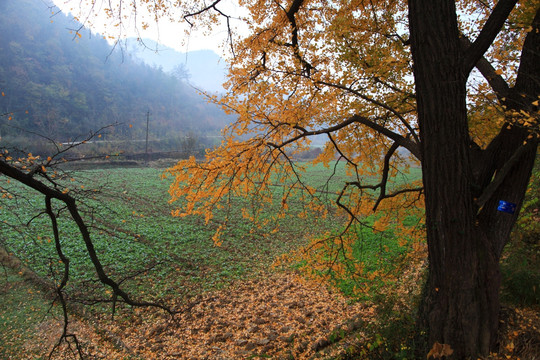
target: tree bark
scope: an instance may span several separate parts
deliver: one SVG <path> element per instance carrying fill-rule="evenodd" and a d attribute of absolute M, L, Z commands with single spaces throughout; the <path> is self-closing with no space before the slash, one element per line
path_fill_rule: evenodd
<path fill-rule="evenodd" d="M 495 239 L 494 244 L 498 256 L 500 257 L 504 247 L 508 242 L 511 230 L 518 216 L 536 157 L 538 145 L 538 122 L 535 130 L 514 123 L 509 118 L 509 123 L 505 125 L 496 138 L 490 143 L 485 152 L 487 161 L 484 162 L 484 178 L 478 181 L 486 183 L 493 174 L 497 175 L 502 169 L 518 151 L 522 153 L 521 157 L 511 168 L 508 175 L 504 177 L 489 200 L 481 210 L 478 219 L 490 238 Z M 523 45 L 516 83 L 505 95 L 503 104 L 509 112 L 525 112 L 539 121 L 539 115 L 538 106 L 533 104 L 540 98 L 540 8 L 538 8 L 529 32 Z M 516 210 L 514 214 L 502 214 L 496 211 L 498 200 L 508 201 L 516 204 Z"/>
<path fill-rule="evenodd" d="M 494 191 L 490 189 L 488 199 L 480 209 L 475 200 L 510 159 L 523 143 L 529 132 L 517 128 L 504 130 L 484 154 L 491 158 L 490 169 L 473 169 L 466 106 L 466 84 L 471 53 L 461 46 L 454 1 L 409 0 L 409 18 L 419 121 L 426 218 L 429 267 L 429 276 L 421 315 L 428 330 L 428 347 L 437 342 L 450 345 L 454 352 L 450 358 L 463 359 L 486 355 L 497 346 L 500 277 L 499 260 L 522 202 L 536 154 L 537 140 L 533 140 L 521 151 L 511 169 Z M 514 215 L 497 211 L 498 200 L 510 201 L 518 205 Z M 527 92 L 534 101 L 539 92 L 528 84 Z M 526 71 L 536 76 L 532 65 L 540 63 L 532 61 Z M 486 182 L 478 178 L 478 173 L 489 174 Z M 538 46 L 530 42 L 533 52 L 538 54 Z M 524 98 L 520 89 L 518 98 Z"/>

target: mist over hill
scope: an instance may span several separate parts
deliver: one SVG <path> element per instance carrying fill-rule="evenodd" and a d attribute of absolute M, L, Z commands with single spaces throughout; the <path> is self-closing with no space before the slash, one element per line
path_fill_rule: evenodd
<path fill-rule="evenodd" d="M 0 92 L 0 114 L 11 114 L 0 118 L 0 146 L 6 146 L 10 141 L 16 143 L 26 142 L 37 134 L 61 142 L 70 141 L 99 128 L 114 123 L 121 124 L 108 129 L 105 138 L 114 139 L 141 140 L 146 136 L 146 122 L 149 118 L 149 139 L 159 139 L 184 136 L 188 134 L 200 136 L 215 135 L 231 120 L 220 108 L 210 103 L 186 82 L 166 72 L 165 67 L 157 68 L 127 54 L 126 49 L 114 48 L 101 36 L 84 29 L 77 33 L 71 29 L 79 29 L 81 25 L 62 13 L 52 16 L 51 11 L 42 0 L 0 1 Z"/>
<path fill-rule="evenodd" d="M 149 39 L 142 39 L 143 46 L 142 47 L 136 39 L 128 39 L 128 44 L 127 52 L 134 60 L 138 59 L 147 64 L 161 69 L 165 72 L 175 75 L 181 79 L 185 79 L 188 83 L 199 89 L 214 93 L 224 91 L 222 86 L 225 81 L 226 67 L 225 60 L 211 50 L 199 50 L 187 52 L 180 52 Z"/>

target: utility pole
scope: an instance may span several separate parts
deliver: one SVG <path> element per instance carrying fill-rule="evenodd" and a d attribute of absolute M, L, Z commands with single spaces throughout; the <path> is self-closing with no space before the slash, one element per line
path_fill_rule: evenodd
<path fill-rule="evenodd" d="M 149 160 L 148 149 L 148 144 L 149 126 L 149 118 L 150 112 L 148 109 L 146 116 L 146 133 L 145 152 L 146 162 L 147 164 Z"/>

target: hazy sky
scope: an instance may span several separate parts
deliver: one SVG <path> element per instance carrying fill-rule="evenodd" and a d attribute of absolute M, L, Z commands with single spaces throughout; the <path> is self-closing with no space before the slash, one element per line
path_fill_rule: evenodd
<path fill-rule="evenodd" d="M 144 16 L 143 9 L 139 8 L 137 16 L 138 32 L 135 27 L 135 17 L 131 13 L 124 21 L 123 28 L 114 27 L 113 22 L 114 19 L 107 18 L 104 8 L 108 6 L 103 5 L 103 8 L 97 8 L 98 18 L 92 20 L 92 31 L 105 35 L 118 36 L 119 29 L 122 36 L 148 38 L 159 42 L 164 45 L 171 47 L 183 52 L 205 49 L 210 49 L 221 55 L 223 54 L 223 44 L 227 36 L 227 28 L 225 22 L 213 28 L 211 35 L 204 35 L 202 31 L 192 31 L 189 37 L 184 33 L 188 26 L 185 22 L 177 23 L 172 23 L 164 19 L 160 19 L 158 26 L 149 16 Z M 75 16 L 79 16 L 81 23 L 89 12 L 89 8 L 83 6 L 82 12 L 79 14 L 80 5 L 87 2 L 84 0 L 49 0 L 65 13 L 70 13 Z M 223 0 L 223 3 L 218 4 L 218 8 L 228 14 L 235 15 L 239 13 L 239 9 L 234 0 Z M 144 30 L 141 25 L 141 21 L 145 21 L 149 26 Z M 233 25 L 239 25 L 240 21 L 234 21 Z M 105 5 L 109 0 L 103 0 Z M 118 0 L 111 0 L 113 2 L 118 2 Z"/>

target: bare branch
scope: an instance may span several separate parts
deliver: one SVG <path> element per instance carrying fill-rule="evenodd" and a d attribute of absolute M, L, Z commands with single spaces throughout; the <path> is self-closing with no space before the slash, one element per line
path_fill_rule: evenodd
<path fill-rule="evenodd" d="M 306 137 L 323 134 L 330 134 L 344 128 L 353 123 L 359 123 L 367 126 L 385 136 L 391 139 L 399 145 L 410 151 L 417 159 L 421 159 L 421 155 L 419 145 L 407 138 L 403 137 L 403 136 L 392 131 L 387 128 L 359 115 L 354 115 L 346 120 L 336 125 L 326 128 L 318 130 L 308 131 L 300 127 L 293 127 L 301 131 L 302 133 L 285 141 L 280 144 L 268 143 L 268 145 L 276 148 L 280 148 L 284 146 Z"/>
<path fill-rule="evenodd" d="M 361 223 L 360 219 L 344 204 L 341 201 L 341 200 L 349 186 L 355 185 L 353 183 L 349 182 L 347 184 L 346 182 L 336 200 L 336 205 L 344 210 L 349 216 L 351 220 L 355 220 L 359 223 Z"/>
<path fill-rule="evenodd" d="M 210 10 L 214 10 L 221 14 L 222 15 L 227 16 L 218 9 L 215 6 L 221 2 L 221 0 L 215 0 L 213 3 L 197 11 L 189 13 L 183 16 L 184 20 L 191 26 L 194 26 L 194 24 L 188 20 L 190 17 L 194 17 L 198 15 L 200 15 Z"/>
<path fill-rule="evenodd" d="M 75 222 L 82 237 L 86 247 L 88 254 L 100 281 L 104 284 L 112 288 L 113 292 L 119 296 L 129 305 L 143 307 L 156 307 L 167 311 L 169 314 L 174 315 L 174 311 L 163 305 L 157 303 L 142 301 L 135 301 L 125 292 L 120 288 L 119 284 L 107 276 L 99 259 L 95 250 L 94 245 L 87 227 L 79 212 L 75 199 L 67 193 L 62 192 L 58 189 L 50 187 L 35 178 L 31 175 L 23 172 L 15 167 L 10 165 L 4 161 L 0 160 L 0 172 L 9 177 L 37 191 L 51 199 L 57 199 L 61 201 L 66 205 L 71 216 Z"/>
<path fill-rule="evenodd" d="M 401 122 L 407 129 L 410 135 L 415 141 L 418 145 L 420 142 L 420 140 L 414 129 L 412 127 L 403 116 L 402 114 L 392 107 L 385 103 L 376 100 L 364 94 L 359 91 L 343 85 L 339 84 L 329 83 L 331 82 L 318 81 L 317 84 L 324 85 L 335 88 L 339 89 L 344 90 L 351 93 L 368 102 L 387 110 L 399 119 Z M 420 161 L 421 158 L 418 155 L 417 157 Z"/>
<path fill-rule="evenodd" d="M 328 133 L 327 135 L 336 150 L 340 155 L 343 158 L 351 165 L 356 169 L 358 169 L 358 164 L 355 163 L 351 160 L 344 154 L 335 140 L 331 133 Z"/>
<path fill-rule="evenodd" d="M 80 359 L 83 359 L 83 355 L 81 347 L 76 336 L 68 333 L 69 318 L 66 301 L 64 295 L 63 290 L 69 279 L 69 266 L 70 262 L 63 252 L 60 240 L 57 220 L 52 208 L 50 196 L 46 195 L 45 199 L 46 207 L 46 212 L 50 219 L 52 227 L 56 250 L 59 257 L 64 266 L 64 272 L 60 283 L 56 289 L 57 297 L 61 304 L 63 312 L 63 331 L 58 341 L 52 349 L 48 357 L 51 358 L 56 349 L 61 345 L 63 341 L 68 342 L 69 337 L 73 339 Z"/>
<path fill-rule="evenodd" d="M 231 52 L 234 58 L 236 56 L 234 51 L 233 40 L 232 36 L 233 34 L 230 22 L 231 16 L 226 14 L 216 7 L 222 0 L 215 0 L 213 3 L 201 9 L 184 15 L 183 18 L 190 26 L 190 27 L 194 27 L 194 23 L 190 21 L 189 17 L 190 18 L 200 15 L 208 11 L 213 10 L 215 11 L 226 19 L 228 36 L 227 35 L 230 46 Z"/>
<path fill-rule="evenodd" d="M 372 210 L 375 211 L 380 203 L 386 196 L 386 189 L 390 167 L 390 160 L 394 153 L 399 148 L 399 144 L 396 142 L 394 142 L 385 155 L 382 176 L 381 181 L 379 184 L 380 190 L 380 194 Z"/>
<path fill-rule="evenodd" d="M 390 168 L 390 160 L 393 155 L 400 145 L 395 141 L 388 150 L 385 156 L 384 160 L 381 180 L 379 183 L 371 185 L 362 185 L 359 180 L 352 182 L 348 182 L 347 185 L 351 185 L 356 187 L 361 190 L 368 189 L 375 190 L 379 189 L 379 195 L 373 207 L 373 211 L 376 211 L 381 202 L 385 199 L 391 198 L 407 192 L 419 192 L 423 191 L 423 187 L 417 188 L 409 188 L 401 189 L 391 194 L 386 193 Z"/>

